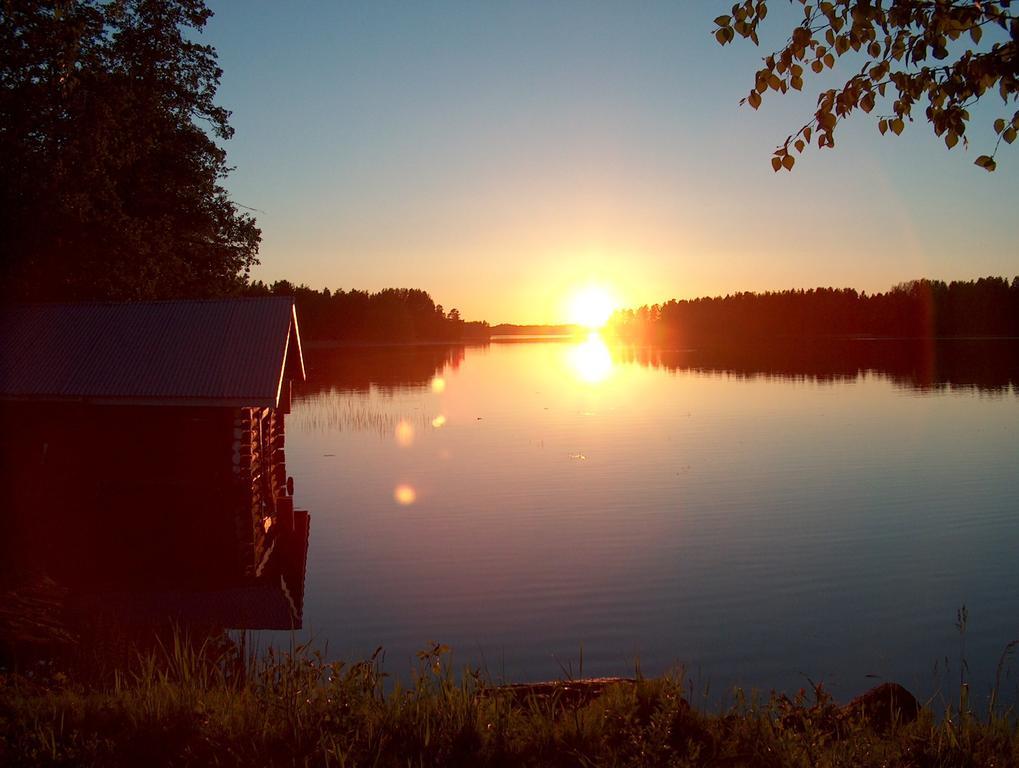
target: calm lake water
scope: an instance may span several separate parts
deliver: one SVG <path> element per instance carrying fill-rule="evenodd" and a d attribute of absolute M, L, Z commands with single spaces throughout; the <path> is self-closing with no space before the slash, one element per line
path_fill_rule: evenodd
<path fill-rule="evenodd" d="M 497 680 L 537 680 L 571 674 L 630 675 L 636 662 L 651 675 L 682 665 L 698 686 L 794 689 L 821 680 L 842 699 L 888 678 L 922 693 L 956 696 L 961 653 L 978 692 L 993 681 L 1000 653 L 1019 633 L 1019 357 L 1014 342 L 918 344 L 852 342 L 723 353 L 613 349 L 594 338 L 583 341 L 543 340 L 463 348 L 401 347 L 307 351 L 310 381 L 296 399 L 288 422 L 287 455 L 299 505 L 312 513 L 303 631 L 337 658 L 360 659 L 383 645 L 387 672 L 406 675 L 416 652 L 434 641 L 452 646 L 454 664 L 481 665 Z M 1005 665 L 1008 694 L 1014 696 L 1018 657 Z M 961 650 L 956 611 L 965 603 L 969 617 Z"/>

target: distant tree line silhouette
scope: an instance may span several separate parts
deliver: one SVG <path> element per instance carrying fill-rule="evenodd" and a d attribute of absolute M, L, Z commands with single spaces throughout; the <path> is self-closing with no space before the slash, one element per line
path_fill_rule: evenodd
<path fill-rule="evenodd" d="M 986 277 L 973 281 L 943 281 L 922 279 L 900 284 L 883 293 L 868 294 L 851 289 L 822 288 L 759 293 L 745 292 L 718 297 L 678 300 L 616 312 L 609 322 L 610 331 L 627 340 L 648 343 L 688 344 L 737 339 L 791 337 L 862 336 L 917 338 L 957 336 L 1019 336 L 1019 278 Z"/>
<path fill-rule="evenodd" d="M 250 283 L 245 292 L 249 296 L 288 295 L 295 297 L 302 337 L 315 341 L 366 342 L 458 341 L 471 338 L 488 338 L 488 324 L 484 322 L 466 322 L 455 307 L 446 311 L 443 306 L 435 303 L 428 292 L 419 289 L 389 288 L 374 293 L 360 290 L 316 290 L 304 285 L 295 286 L 284 279 L 268 285 L 261 281 Z"/>

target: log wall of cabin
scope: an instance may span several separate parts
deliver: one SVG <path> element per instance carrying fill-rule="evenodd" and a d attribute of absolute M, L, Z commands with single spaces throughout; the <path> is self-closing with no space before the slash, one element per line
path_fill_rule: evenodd
<path fill-rule="evenodd" d="M 231 512 L 238 496 L 230 464 L 232 409 L 175 407 L 97 406 L 82 404 L 24 403 L 4 406 L 0 477 L 12 493 L 6 495 L 2 515 L 24 535 L 18 538 L 36 553 L 30 558 L 49 570 L 90 581 L 174 582 L 181 585 L 228 581 L 240 571 Z"/>
<path fill-rule="evenodd" d="M 232 456 L 233 471 L 240 491 L 236 507 L 234 511 L 240 560 L 249 575 L 259 575 L 276 541 L 276 531 L 280 525 L 293 526 L 292 481 L 288 481 L 285 462 L 285 409 L 261 408 L 240 408 L 234 413 Z"/>
<path fill-rule="evenodd" d="M 88 578 L 101 581 L 129 575 L 133 581 L 183 580 L 205 583 L 228 581 L 258 575 L 273 547 L 279 524 L 294 525 L 285 462 L 285 409 L 249 408 L 94 406 L 79 404 L 25 403 L 0 407 L 0 515 L 14 551 L 32 541 L 52 559 L 54 570 L 89 574 Z"/>

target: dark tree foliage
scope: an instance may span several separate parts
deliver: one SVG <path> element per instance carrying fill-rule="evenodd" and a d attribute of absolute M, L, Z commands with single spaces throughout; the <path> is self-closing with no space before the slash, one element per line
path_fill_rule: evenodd
<path fill-rule="evenodd" d="M 942 282 L 924 279 L 901 284 L 886 292 L 869 295 L 850 289 L 823 288 L 760 293 L 745 292 L 726 296 L 677 301 L 618 312 L 610 322 L 610 328 L 625 339 L 674 344 L 725 342 L 742 339 L 768 339 L 780 337 L 867 336 L 918 338 L 953 336 L 1019 336 L 1019 276 L 1010 282 L 997 276 L 971 281 Z"/>
<path fill-rule="evenodd" d="M 259 280 L 247 288 L 248 295 L 291 295 L 295 297 L 302 336 L 311 340 L 346 342 L 383 342 L 456 341 L 466 338 L 485 338 L 488 334 L 488 324 L 483 322 L 465 322 L 456 308 L 446 312 L 442 306 L 435 304 L 428 292 L 418 289 L 385 289 L 376 293 L 357 290 L 331 292 L 328 288 L 318 291 L 303 285 L 296 287 L 283 279 L 268 286 Z"/>
<path fill-rule="evenodd" d="M 1019 130 L 1019 112 L 1014 109 L 1019 96 L 1019 16 L 1012 9 L 1010 0 L 835 0 L 820 2 L 789 0 L 802 7 L 802 18 L 792 27 L 784 44 L 765 57 L 749 94 L 742 102 L 757 110 L 765 93 L 802 89 L 808 68 L 814 74 L 835 69 L 839 62 L 854 72 L 842 86 L 820 92 L 814 117 L 777 147 L 772 159 L 773 170 L 792 169 L 797 154 L 815 139 L 818 147 L 834 147 L 836 124 L 858 109 L 868 114 L 877 109 L 879 130 L 897 135 L 915 118 L 914 107 L 923 108 L 923 116 L 950 150 L 960 142 L 968 144 L 965 133 L 970 117 L 969 108 L 988 93 L 1001 100 L 1001 114 L 993 123 L 997 139 L 992 154 L 979 156 L 974 163 L 991 172 L 996 166 L 994 155 L 1002 140 L 1012 144 Z M 722 46 L 733 41 L 737 35 L 759 44 L 758 32 L 770 9 L 766 0 L 746 0 L 732 5 L 731 13 L 715 18 L 715 37 Z"/>
<path fill-rule="evenodd" d="M 212 15 L 201 0 L 49 0 L 1 0 L 0 5 L 0 275 L 6 297 L 21 300 L 138 299 L 229 294 L 244 286 L 250 265 L 255 264 L 260 232 L 251 216 L 240 213 L 221 184 L 228 171 L 224 151 L 216 142 L 232 136 L 228 112 L 213 101 L 221 74 L 214 49 L 191 40 Z"/>

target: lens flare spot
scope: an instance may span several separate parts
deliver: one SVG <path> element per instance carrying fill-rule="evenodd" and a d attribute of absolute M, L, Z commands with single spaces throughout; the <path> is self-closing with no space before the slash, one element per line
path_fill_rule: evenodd
<path fill-rule="evenodd" d="M 443 427 L 446 423 L 446 417 L 442 415 L 438 415 L 431 421 L 433 428 L 437 429 Z"/>
<path fill-rule="evenodd" d="M 415 431 L 413 425 L 405 420 L 401 420 L 396 426 L 395 433 L 395 439 L 398 445 L 402 447 L 408 447 L 412 445 L 415 437 Z"/>
<path fill-rule="evenodd" d="M 437 394 L 441 394 L 445 390 L 446 386 L 445 380 L 441 377 L 436 376 L 431 381 L 431 388 L 433 392 Z"/>
<path fill-rule="evenodd" d="M 405 506 L 413 504 L 417 498 L 417 493 L 415 489 L 408 484 L 398 484 L 394 490 L 394 499 L 399 504 Z"/>
<path fill-rule="evenodd" d="M 613 368 L 612 358 L 607 346 L 597 334 L 592 333 L 583 343 L 570 347 L 567 355 L 569 364 L 577 378 L 586 383 L 598 383 L 603 381 L 611 375 Z"/>

